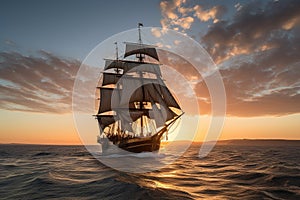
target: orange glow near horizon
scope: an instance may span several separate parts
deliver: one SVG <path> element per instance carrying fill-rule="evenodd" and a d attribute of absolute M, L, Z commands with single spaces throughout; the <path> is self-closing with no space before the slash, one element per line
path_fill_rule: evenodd
<path fill-rule="evenodd" d="M 236 117 L 231 117 L 226 120 L 224 126 L 223 132 L 220 139 L 286 139 L 295 140 L 300 139 L 300 133 L 299 135 L 300 126 L 299 122 L 300 118 L 300 114 L 292 114 L 294 115 L 280 116 L 281 117 L 275 116 L 251 117 L 246 118 Z"/>
<path fill-rule="evenodd" d="M 34 113 L 11 111 L 6 111 L 2 110 L 0 113 L 1 118 L 2 126 L 1 125 L 0 143 L 14 143 L 37 144 L 64 144 L 69 145 L 82 144 L 78 135 L 77 135 L 73 120 L 72 114 L 66 114 L 62 115 L 56 114 L 50 114 Z"/>
<path fill-rule="evenodd" d="M 6 111 L 2 110 L 0 113 L 2 125 L 1 126 L 0 143 L 15 143 L 40 144 L 82 145 L 82 143 L 75 127 L 72 114 L 46 114 L 11 111 Z M 241 117 L 227 117 L 225 121 L 224 126 L 219 139 L 223 140 L 230 139 L 293 139 L 291 140 L 300 139 L 300 133 L 299 135 L 300 126 L 299 122 L 300 114 L 278 117 L 271 116 L 259 117 L 249 117 L 245 118 Z M 203 141 L 206 132 L 209 124 L 209 116 L 200 116 L 200 126 L 195 141 Z M 184 140 L 184 137 L 178 137 L 177 140 Z M 168 136 L 172 141 L 172 135 Z"/>

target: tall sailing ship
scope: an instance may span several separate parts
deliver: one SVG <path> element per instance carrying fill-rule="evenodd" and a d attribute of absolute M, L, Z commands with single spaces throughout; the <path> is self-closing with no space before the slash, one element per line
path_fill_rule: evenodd
<path fill-rule="evenodd" d="M 163 136 L 168 137 L 168 131 L 173 124 L 184 114 L 178 103 L 169 90 L 162 78 L 160 67 L 159 58 L 155 46 L 142 43 L 141 34 L 141 28 L 142 24 L 138 24 L 139 43 L 126 43 L 124 59 L 119 59 L 118 54 L 118 47 L 116 43 L 116 60 L 105 59 L 105 65 L 103 75 L 102 83 L 100 87 L 100 100 L 98 112 L 95 116 L 98 121 L 100 132 L 98 137 L 98 141 L 102 146 L 103 152 L 111 143 L 124 150 L 136 153 L 158 151 Z"/>

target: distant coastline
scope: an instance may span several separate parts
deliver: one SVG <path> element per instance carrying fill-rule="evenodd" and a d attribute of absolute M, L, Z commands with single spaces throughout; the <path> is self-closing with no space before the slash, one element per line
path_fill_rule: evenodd
<path fill-rule="evenodd" d="M 300 146 L 300 140 L 279 139 L 228 139 L 228 140 L 208 141 L 204 143 L 208 144 L 215 144 L 216 141 L 216 145 L 222 145 L 241 146 Z M 172 141 L 179 144 L 191 143 L 190 142 L 190 141 Z M 192 143 L 195 145 L 202 145 L 203 143 L 202 141 L 196 141 Z"/>
<path fill-rule="evenodd" d="M 278 139 L 232 139 L 228 140 L 221 140 L 217 141 L 217 145 L 228 145 L 245 146 L 300 146 L 300 140 L 296 140 Z M 209 141 L 208 143 L 210 143 Z"/>

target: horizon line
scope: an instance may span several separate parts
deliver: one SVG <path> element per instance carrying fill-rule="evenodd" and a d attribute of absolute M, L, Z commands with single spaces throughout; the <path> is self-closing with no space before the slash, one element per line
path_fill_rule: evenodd
<path fill-rule="evenodd" d="M 183 142 L 200 143 L 210 143 L 214 142 L 219 143 L 217 142 L 235 141 L 275 141 L 299 141 L 300 143 L 300 139 L 292 139 L 274 138 L 243 138 L 239 139 L 229 139 L 215 140 L 205 141 L 207 142 L 201 141 L 182 140 L 165 141 L 161 141 L 162 143 L 175 142 Z M 11 142 L 9 143 L 0 143 L 0 145 L 40 145 L 59 146 L 82 146 L 91 145 L 95 145 L 98 143 L 94 144 L 85 144 L 87 145 L 80 143 L 82 144 L 77 143 L 79 144 L 60 143 L 29 143 L 15 142 Z"/>

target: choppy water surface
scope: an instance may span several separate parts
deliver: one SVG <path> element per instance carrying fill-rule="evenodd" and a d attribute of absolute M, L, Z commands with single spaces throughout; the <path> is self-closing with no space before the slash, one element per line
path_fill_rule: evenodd
<path fill-rule="evenodd" d="M 0 145 L 0 199 L 124 199 L 242 199 L 300 199 L 300 142 L 294 142 L 274 143 L 266 141 L 258 145 L 254 140 L 246 144 L 237 142 L 217 145 L 209 155 L 203 159 L 198 158 L 199 145 L 195 144 L 180 158 L 174 163 L 154 172 L 135 174 L 120 172 L 107 167 L 94 158 L 81 146 L 51 146 L 29 145 Z M 168 160 L 169 155 L 164 155 Z M 143 159 L 142 153 L 139 159 Z"/>

